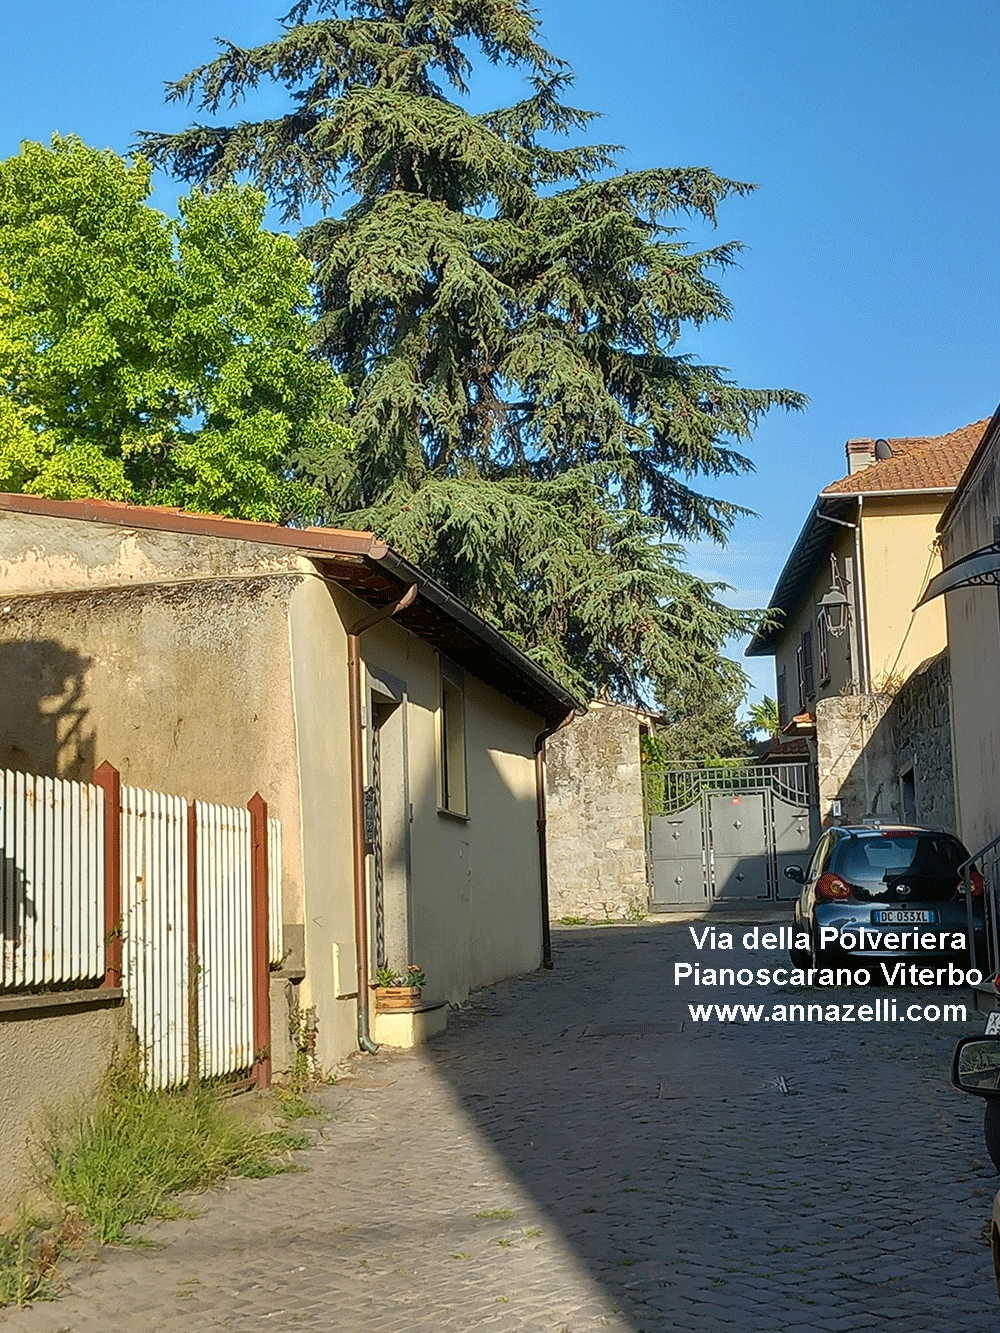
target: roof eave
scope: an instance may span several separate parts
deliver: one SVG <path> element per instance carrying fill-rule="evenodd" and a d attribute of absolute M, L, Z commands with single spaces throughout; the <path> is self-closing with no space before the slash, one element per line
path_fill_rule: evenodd
<path fill-rule="evenodd" d="M 539 714 L 551 727 L 574 712 L 584 712 L 586 706 L 500 633 L 437 582 L 369 532 L 329 528 L 294 529 L 275 524 L 192 513 L 180 510 L 89 499 L 64 501 L 44 497 L 0 492 L 0 510 L 132 528 L 225 539 L 278 547 L 328 567 L 328 578 L 370 605 L 384 604 L 385 585 L 378 591 L 364 587 L 355 572 L 364 566 L 404 585 L 418 584 L 415 606 L 409 608 L 411 622 L 421 606 L 441 622 L 457 627 L 451 652 L 473 675 L 482 675 L 492 687 Z M 485 655 L 485 673 L 478 672 L 469 641 Z M 518 683 L 513 689 L 503 683 L 511 675 Z M 406 611 L 399 615 L 399 623 L 406 627 Z"/>
<path fill-rule="evenodd" d="M 962 476 L 954 489 L 950 500 L 938 521 L 937 530 L 940 533 L 944 532 L 958 503 L 968 487 L 977 471 L 981 460 L 994 444 L 1000 432 L 1000 405 L 988 423 L 978 444 L 967 464 Z"/>
<path fill-rule="evenodd" d="M 788 556 L 776 583 L 766 610 L 779 612 L 786 617 L 798 607 L 809 577 L 828 553 L 834 537 L 833 527 L 824 520 L 835 515 L 826 513 L 827 509 L 835 508 L 840 502 L 857 498 L 850 495 L 820 493 L 817 498 Z M 784 629 L 780 627 L 755 632 L 743 655 L 747 657 L 770 656 L 774 654 L 776 641 Z M 825 541 L 817 534 L 829 530 L 829 540 Z"/>
<path fill-rule="evenodd" d="M 951 494 L 955 489 L 954 485 L 945 486 L 918 488 L 914 487 L 878 490 L 868 489 L 860 489 L 852 491 L 838 491 L 826 490 L 820 493 L 820 498 L 897 498 L 918 495 L 936 495 Z"/>

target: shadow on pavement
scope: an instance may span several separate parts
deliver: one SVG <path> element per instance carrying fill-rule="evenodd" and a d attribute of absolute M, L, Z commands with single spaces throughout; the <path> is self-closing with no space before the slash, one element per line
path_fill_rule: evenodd
<path fill-rule="evenodd" d="M 980 1329 L 994 1307 L 989 1255 L 981 1239 L 994 1186 L 974 1108 L 948 1085 L 947 1063 L 956 1036 L 975 1030 L 973 1023 L 771 1022 L 772 1006 L 822 1001 L 857 1006 L 886 995 L 885 987 L 821 993 L 770 986 L 735 992 L 674 984 L 674 961 L 753 968 L 787 963 L 785 956 L 746 953 L 738 946 L 742 930 L 730 924 L 737 946 L 732 953 L 698 951 L 686 924 L 659 924 L 556 931 L 556 968 L 480 992 L 426 1051 L 476 1130 L 502 1161 L 516 1194 L 538 1207 L 602 1293 L 607 1323 L 645 1333 L 663 1330 L 755 1330 Z M 689 1003 L 765 1003 L 767 1021 L 691 1021 Z"/>

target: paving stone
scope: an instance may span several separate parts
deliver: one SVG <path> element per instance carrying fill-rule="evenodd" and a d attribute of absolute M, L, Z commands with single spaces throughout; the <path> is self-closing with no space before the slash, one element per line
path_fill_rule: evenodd
<path fill-rule="evenodd" d="M 981 1110 L 947 1083 L 951 1044 L 967 1028 L 854 1028 L 852 1024 L 691 1025 L 684 1005 L 733 998 L 670 987 L 673 961 L 696 961 L 686 924 L 658 922 L 647 926 L 556 931 L 556 968 L 480 992 L 424 1050 L 356 1058 L 350 1076 L 319 1096 L 331 1114 L 297 1174 L 235 1183 L 195 1201 L 200 1216 L 144 1229 L 157 1250 L 106 1251 L 99 1264 L 69 1265 L 70 1292 L 58 1303 L 0 1313 L 0 1333 L 174 1333 L 174 1329 L 338 1333 L 676 1333 L 857 1333 L 876 1328 L 882 1333 L 979 1333 L 995 1324 L 996 1299 L 988 1250 L 982 1241 L 995 1179 L 981 1141 Z M 646 1037 L 584 1037 L 583 1032 L 641 1023 Z M 765 961 L 734 950 L 726 966 Z M 866 1002 L 863 991 L 840 993 L 840 1000 Z M 476 1217 L 503 1208 L 511 1218 Z"/>

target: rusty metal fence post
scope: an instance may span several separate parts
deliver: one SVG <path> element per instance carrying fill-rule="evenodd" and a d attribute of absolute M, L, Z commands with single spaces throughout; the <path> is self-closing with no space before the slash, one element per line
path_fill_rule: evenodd
<path fill-rule="evenodd" d="M 119 771 L 106 760 L 94 772 L 94 784 L 104 791 L 103 857 L 104 861 L 104 918 L 105 974 L 100 988 L 120 988 L 122 984 L 122 884 L 121 861 L 121 780 Z"/>
<path fill-rule="evenodd" d="M 270 968 L 268 880 L 268 813 L 266 801 L 257 792 L 248 803 L 251 821 L 251 918 L 253 985 L 253 1040 L 254 1054 L 253 1079 L 258 1088 L 270 1087 L 271 1077 L 270 1024 Z"/>

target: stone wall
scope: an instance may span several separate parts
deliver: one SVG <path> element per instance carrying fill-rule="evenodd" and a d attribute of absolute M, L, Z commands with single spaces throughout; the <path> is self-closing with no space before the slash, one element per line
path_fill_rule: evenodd
<path fill-rule="evenodd" d="M 816 741 L 820 811 L 823 824 L 852 824 L 873 816 L 952 830 L 956 828 L 951 736 L 949 659 L 946 652 L 921 664 L 895 695 L 847 695 L 818 701 L 816 713 Z M 839 816 L 834 803 L 840 801 Z"/>
<path fill-rule="evenodd" d="M 623 706 L 596 707 L 546 742 L 547 854 L 551 919 L 580 918 L 591 920 L 623 917 L 646 910 L 648 900 L 638 716 Z"/>
<path fill-rule="evenodd" d="M 900 814 L 907 817 L 903 788 L 905 775 L 912 774 L 913 816 L 918 824 L 955 831 L 957 826 L 952 754 L 950 697 L 951 678 L 949 654 L 943 653 L 922 664 L 897 694 L 891 712 L 894 759 L 900 785 Z"/>
<path fill-rule="evenodd" d="M 894 815 L 895 786 L 890 735 L 883 722 L 892 701 L 888 695 L 843 695 L 819 700 L 816 707 L 817 770 L 820 812 L 823 824 L 854 824 L 871 815 Z"/>

